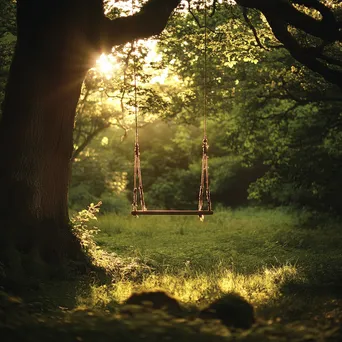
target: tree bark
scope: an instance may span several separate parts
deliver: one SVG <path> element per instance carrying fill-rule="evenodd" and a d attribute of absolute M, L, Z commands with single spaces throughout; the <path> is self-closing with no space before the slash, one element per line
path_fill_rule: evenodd
<path fill-rule="evenodd" d="M 179 0 L 150 0 L 137 15 L 110 21 L 104 16 L 102 0 L 51 0 L 17 0 L 17 19 L 18 33 L 16 49 L 10 71 L 3 108 L 3 116 L 0 125 L 0 152 L 1 156 L 0 177 L 0 261 L 10 268 L 27 269 L 26 260 L 58 265 L 65 259 L 78 259 L 81 255 L 80 245 L 72 235 L 69 223 L 67 196 L 73 146 L 72 141 L 73 129 L 76 107 L 84 77 L 103 48 L 109 50 L 114 44 L 123 43 L 130 39 L 144 37 L 158 33 L 163 29 L 171 12 L 178 4 Z M 151 22 L 153 16 L 158 19 Z"/>

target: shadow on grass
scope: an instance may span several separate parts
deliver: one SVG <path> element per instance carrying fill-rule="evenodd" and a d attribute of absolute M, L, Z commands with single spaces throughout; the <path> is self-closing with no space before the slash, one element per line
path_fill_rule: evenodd
<path fill-rule="evenodd" d="M 205 321 L 195 318 L 189 319 L 172 316 L 161 310 L 155 310 L 144 307 L 136 307 L 120 311 L 118 306 L 117 311 L 84 309 L 68 310 L 64 308 L 42 312 L 38 312 L 28 304 L 21 302 L 19 298 L 7 296 L 2 296 L 0 310 L 0 329 L 1 341 L 62 341 L 108 341 L 136 341 L 141 340 L 158 341 L 162 339 L 174 341 L 223 341 L 226 336 L 230 335 L 229 330 L 217 321 Z"/>
<path fill-rule="evenodd" d="M 272 298 L 258 307 L 258 315 L 268 319 L 275 319 L 279 318 L 285 322 L 291 322 L 299 320 L 307 320 L 319 322 L 323 324 L 329 321 L 342 324 L 342 283 L 341 274 L 336 274 L 334 279 L 330 278 L 328 281 L 319 277 L 312 273 L 300 279 L 291 279 L 283 283 L 279 288 L 279 294 L 276 298 Z"/>
<path fill-rule="evenodd" d="M 17 302 L 13 298 L 8 300 L 5 317 L 0 310 L 0 329 L 1 341 L 68 341 L 118 341 L 122 342 L 145 341 L 167 341 L 188 342 L 195 341 L 204 342 L 235 341 L 301 341 L 319 341 L 340 342 L 342 335 L 341 328 L 332 325 L 318 326 L 307 325 L 303 322 L 296 322 L 289 324 L 273 322 L 262 323 L 260 322 L 247 331 L 230 331 L 217 320 L 202 320 L 196 317 L 174 317 L 160 310 L 154 310 L 144 307 L 138 307 L 123 311 L 123 307 L 119 308 L 114 312 L 103 310 L 99 311 L 84 309 L 44 313 L 30 313 L 29 308 Z"/>

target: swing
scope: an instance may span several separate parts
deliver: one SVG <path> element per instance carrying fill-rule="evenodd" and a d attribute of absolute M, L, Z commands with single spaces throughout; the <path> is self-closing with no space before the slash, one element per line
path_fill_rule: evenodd
<path fill-rule="evenodd" d="M 134 167 L 133 194 L 132 209 L 131 213 L 133 216 L 148 215 L 194 215 L 199 216 L 202 221 L 205 215 L 213 215 L 210 195 L 208 165 L 208 153 L 207 124 L 207 91 L 206 87 L 207 79 L 207 9 L 206 0 L 205 1 L 205 11 L 204 15 L 205 21 L 204 62 L 204 120 L 203 129 L 202 152 L 202 164 L 200 185 L 198 199 L 198 210 L 177 210 L 173 209 L 159 210 L 148 210 L 145 203 L 143 186 L 140 159 L 140 150 L 138 138 L 138 112 L 136 66 L 136 57 L 134 53 L 134 72 L 134 93 L 135 127 Z M 135 41 L 132 41 L 133 49 L 135 51 Z M 204 206 L 204 198 L 207 203 L 205 208 Z M 139 210 L 138 202 L 140 202 L 140 208 Z"/>

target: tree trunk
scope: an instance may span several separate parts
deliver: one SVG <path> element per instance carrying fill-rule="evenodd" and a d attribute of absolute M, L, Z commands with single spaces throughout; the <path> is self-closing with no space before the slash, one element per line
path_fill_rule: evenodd
<path fill-rule="evenodd" d="M 10 72 L 3 109 L 3 116 L 0 127 L 0 151 L 2 158 L 0 168 L 0 219 L 2 260 L 7 264 L 13 263 L 15 251 L 27 256 L 32 256 L 48 264 L 58 264 L 65 258 L 75 258 L 81 255 L 79 245 L 70 230 L 68 213 L 67 196 L 73 145 L 72 140 L 75 111 L 84 77 L 90 64 L 90 55 L 85 34 L 87 30 L 84 25 L 86 12 L 63 1 L 55 2 L 49 7 L 38 1 L 40 8 L 18 2 L 18 40 Z M 28 266 L 21 263 L 16 267 Z M 81 12 L 75 17 L 76 10 Z M 29 263 L 33 258 L 27 257 Z"/>

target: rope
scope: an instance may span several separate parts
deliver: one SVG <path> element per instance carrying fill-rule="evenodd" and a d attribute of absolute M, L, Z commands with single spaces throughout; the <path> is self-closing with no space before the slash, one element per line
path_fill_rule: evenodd
<path fill-rule="evenodd" d="M 204 27 L 205 31 L 204 40 L 204 80 L 203 84 L 204 110 L 203 135 L 202 146 L 202 163 L 201 178 L 199 194 L 198 207 L 198 211 L 203 210 L 204 200 L 204 196 L 207 202 L 207 210 L 211 210 L 211 200 L 209 184 L 208 150 L 207 125 L 207 110 L 208 104 L 207 81 L 207 54 L 208 40 L 207 17 L 207 2 L 208 1 L 204 0 Z M 200 218 L 202 220 L 205 218 L 201 215 Z"/>
<path fill-rule="evenodd" d="M 136 63 L 137 65 L 136 46 L 136 42 L 134 39 L 131 43 L 133 58 L 133 66 L 134 100 L 135 130 L 135 136 L 134 159 L 134 170 L 133 193 L 132 210 L 134 211 L 138 210 L 138 197 L 140 200 L 140 206 L 142 210 L 147 210 L 145 204 L 143 187 L 141 170 L 140 155 L 140 150 L 138 132 L 138 110 L 137 87 L 137 70 Z M 132 0 L 132 16 L 134 13 L 134 0 Z"/>
<path fill-rule="evenodd" d="M 204 137 L 206 137 L 207 123 L 207 97 L 208 99 L 207 92 L 207 46 L 208 40 L 207 19 L 207 2 L 208 1 L 204 0 L 204 27 L 205 31 L 204 44 L 204 122 L 203 126 L 204 133 Z"/>

